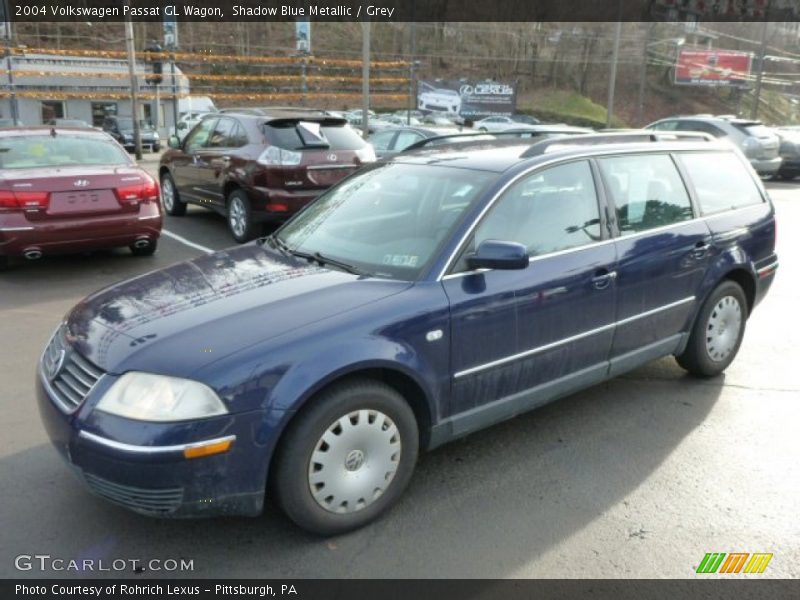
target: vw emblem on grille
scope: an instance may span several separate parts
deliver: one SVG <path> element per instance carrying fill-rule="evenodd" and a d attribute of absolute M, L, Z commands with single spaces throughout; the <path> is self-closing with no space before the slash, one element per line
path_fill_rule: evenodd
<path fill-rule="evenodd" d="M 66 355 L 66 350 L 62 348 L 57 351 L 55 356 L 51 358 L 49 356 L 45 361 L 44 368 L 46 377 L 51 380 L 57 376 L 63 366 Z"/>
<path fill-rule="evenodd" d="M 89 185 L 89 181 L 84 179 L 81 179 L 74 181 L 73 184 L 76 187 L 86 187 Z"/>
<path fill-rule="evenodd" d="M 327 159 L 332 162 L 337 160 L 337 155 L 333 153 L 327 155 Z"/>
<path fill-rule="evenodd" d="M 345 467 L 347 471 L 356 471 L 363 465 L 365 458 L 363 451 L 356 449 L 350 452 L 346 457 L 345 462 Z"/>

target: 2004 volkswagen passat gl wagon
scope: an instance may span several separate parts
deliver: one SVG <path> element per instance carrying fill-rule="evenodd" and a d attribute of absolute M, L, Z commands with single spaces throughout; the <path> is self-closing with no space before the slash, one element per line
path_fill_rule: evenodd
<path fill-rule="evenodd" d="M 737 353 L 749 314 L 767 292 L 777 267 L 774 210 L 757 177 L 739 151 L 714 141 L 661 141 L 656 133 L 637 143 L 607 143 L 614 135 L 547 141 L 532 145 L 439 148 L 367 167 L 332 188 L 270 237 L 146 274 L 95 293 L 76 305 L 57 329 L 42 356 L 36 379 L 41 412 L 52 442 L 94 493 L 138 512 L 159 516 L 258 515 L 268 488 L 294 522 L 311 531 L 329 535 L 365 524 L 395 503 L 409 480 L 420 452 L 669 354 L 690 372 L 705 377 L 723 372 Z"/>

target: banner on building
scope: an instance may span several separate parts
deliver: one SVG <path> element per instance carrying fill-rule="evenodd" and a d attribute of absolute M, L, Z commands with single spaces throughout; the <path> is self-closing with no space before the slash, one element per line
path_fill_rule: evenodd
<path fill-rule="evenodd" d="M 681 49 L 678 55 L 675 71 L 675 83 L 681 85 L 730 86 L 743 86 L 749 81 L 752 59 L 751 53 L 726 50 L 707 50 Z"/>
<path fill-rule="evenodd" d="M 465 118 L 473 119 L 496 115 L 510 115 L 514 113 L 516 108 L 516 89 L 513 84 L 495 81 L 437 80 L 435 81 L 419 81 L 418 86 L 417 103 L 418 109 L 424 112 L 435 112 L 455 114 Z"/>

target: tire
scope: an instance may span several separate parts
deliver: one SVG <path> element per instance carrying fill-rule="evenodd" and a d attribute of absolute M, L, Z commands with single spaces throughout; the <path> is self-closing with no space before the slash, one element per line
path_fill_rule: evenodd
<path fill-rule="evenodd" d="M 418 454 L 419 434 L 413 411 L 397 391 L 383 383 L 367 379 L 357 379 L 335 385 L 317 396 L 290 425 L 279 447 L 274 464 L 272 487 L 278 503 L 291 520 L 307 531 L 321 535 L 335 535 L 360 527 L 377 518 L 398 500 L 411 478 Z"/>
<path fill-rule="evenodd" d="M 722 282 L 714 289 L 701 308 L 691 332 L 686 350 L 675 358 L 679 365 L 695 376 L 707 378 L 719 375 L 731 364 L 737 353 L 744 335 L 748 312 L 746 297 L 742 289 L 737 283 L 728 280 Z"/>
<path fill-rule="evenodd" d="M 227 202 L 227 214 L 226 218 L 229 230 L 234 239 L 239 243 L 244 243 L 253 239 L 258 236 L 258 231 L 253 219 L 250 202 L 245 192 L 239 189 L 235 189 L 228 195 Z"/>
<path fill-rule="evenodd" d="M 160 145 L 156 144 L 151 147 L 151 149 L 152 153 L 156 153 L 160 151 Z"/>
<path fill-rule="evenodd" d="M 4 271 L 9 269 L 11 265 L 10 256 L 0 255 L 0 272 Z"/>
<path fill-rule="evenodd" d="M 172 177 L 169 173 L 164 173 L 161 178 L 161 194 L 162 204 L 165 212 L 172 216 L 181 216 L 185 215 L 187 208 L 186 203 L 180 200 L 180 195 Z"/>
<path fill-rule="evenodd" d="M 157 248 L 157 240 L 149 240 L 148 245 L 141 247 L 137 247 L 132 244 L 128 247 L 133 255 L 138 257 L 151 256 L 156 252 Z"/>

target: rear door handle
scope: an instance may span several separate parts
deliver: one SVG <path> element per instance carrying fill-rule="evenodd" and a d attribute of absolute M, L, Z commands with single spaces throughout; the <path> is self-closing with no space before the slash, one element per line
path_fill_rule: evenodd
<path fill-rule="evenodd" d="M 601 290 L 606 288 L 616 279 L 617 275 L 617 271 L 608 271 L 604 269 L 596 272 L 595 276 L 591 280 L 593 285 L 595 289 Z"/>

